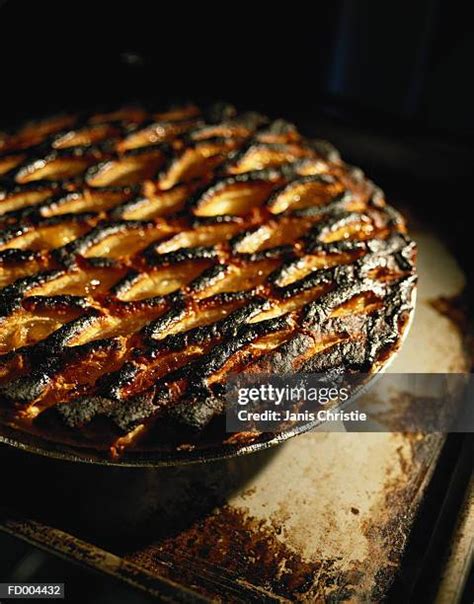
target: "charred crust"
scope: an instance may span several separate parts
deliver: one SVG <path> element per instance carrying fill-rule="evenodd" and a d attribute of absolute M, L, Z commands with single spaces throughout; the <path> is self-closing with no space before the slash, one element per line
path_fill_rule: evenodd
<path fill-rule="evenodd" d="M 85 329 L 92 326 L 100 315 L 95 309 L 90 309 L 87 313 L 64 324 L 45 339 L 40 341 L 27 349 L 28 356 L 33 360 L 38 359 L 42 357 L 51 358 L 64 351 L 68 347 L 69 351 L 72 349 L 68 345 L 75 337 L 80 335 Z M 99 346 L 99 340 L 94 340 L 90 346 Z M 113 342 L 110 340 L 104 340 L 101 342 Z M 74 347 L 75 350 L 79 350 L 79 347 Z"/>
<path fill-rule="evenodd" d="M 41 253 L 31 250 L 24 250 L 15 248 L 11 248 L 1 251 L 0 252 L 0 264 L 5 266 L 10 265 L 14 265 L 32 261 L 37 259 L 41 257 Z"/>
<path fill-rule="evenodd" d="M 229 223 L 240 224 L 244 223 L 243 222 L 242 218 L 238 216 L 228 215 L 216 215 L 218 216 L 207 217 L 203 217 L 191 216 L 189 226 L 192 228 L 198 228 L 202 226 L 208 226 Z"/>
<path fill-rule="evenodd" d="M 152 391 L 130 398 L 127 402 L 126 407 L 115 404 L 112 408 L 108 415 L 115 424 L 125 433 L 139 424 L 155 413 L 157 408 L 153 400 L 154 388 Z M 167 393 L 165 396 L 168 397 Z"/>
<path fill-rule="evenodd" d="M 170 302 L 170 308 L 158 318 L 151 322 L 144 328 L 143 333 L 144 337 L 150 339 L 156 339 L 174 324 L 186 316 L 187 305 L 181 296 L 174 296 L 169 298 Z"/>
<path fill-rule="evenodd" d="M 15 380 L 11 381 L 0 387 L 0 395 L 11 403 L 24 404 L 30 403 L 37 399 L 53 381 L 53 376 L 55 372 L 59 367 L 59 359 L 49 360 L 48 367 L 45 366 L 38 370 L 33 371 L 30 375 L 24 376 Z"/>
<path fill-rule="evenodd" d="M 289 245 L 282 245 L 249 254 L 240 254 L 241 257 L 247 259 L 247 261 L 254 262 L 267 259 L 285 259 L 294 254 L 293 246 Z"/>
<path fill-rule="evenodd" d="M 67 403 L 61 403 L 56 405 L 55 409 L 67 426 L 71 428 L 78 428 L 88 423 L 97 415 L 105 414 L 110 411 L 114 405 L 114 401 L 100 396 L 93 395 L 76 398 Z"/>
<path fill-rule="evenodd" d="M 172 419 L 192 430 L 198 432 L 208 425 L 212 418 L 220 414 L 224 411 L 224 402 L 222 397 L 216 396 L 214 392 L 204 384 L 200 384 L 189 398 L 182 402 L 171 407 L 170 414 Z"/>
<path fill-rule="evenodd" d="M 135 270 L 131 270 L 110 289 L 110 293 L 115 296 L 119 297 L 131 289 L 132 286 L 139 280 L 141 276 L 140 272 Z"/>
<path fill-rule="evenodd" d="M 160 266 L 171 265 L 192 260 L 198 260 L 218 258 L 218 249 L 214 247 L 199 246 L 192 248 L 181 248 L 175 251 L 161 254 L 157 253 L 154 245 L 152 248 L 145 251 L 144 253 L 144 257 L 148 265 L 153 266 Z"/>
<path fill-rule="evenodd" d="M 214 283 L 220 280 L 227 274 L 229 270 L 229 266 L 225 264 L 216 264 L 205 270 L 196 278 L 192 281 L 189 287 L 193 292 L 198 292 L 205 289 Z"/>
<path fill-rule="evenodd" d="M 12 240 L 25 234 L 32 229 L 28 224 L 22 224 L 20 225 L 14 225 L 4 228 L 0 234 L 0 245 L 4 245 Z"/>
<path fill-rule="evenodd" d="M 39 310 L 61 310 L 65 311 L 74 310 L 85 310 L 91 307 L 90 302 L 88 302 L 86 298 L 78 296 L 62 294 L 63 295 L 49 296 L 30 296 L 22 301 L 22 306 L 27 309 L 32 311 Z"/>
<path fill-rule="evenodd" d="M 64 273 L 60 270 L 41 272 L 34 275 L 16 280 L 15 282 L 0 290 L 0 317 L 7 316 L 20 307 L 24 295 L 31 290 L 48 282 L 57 278 Z"/>

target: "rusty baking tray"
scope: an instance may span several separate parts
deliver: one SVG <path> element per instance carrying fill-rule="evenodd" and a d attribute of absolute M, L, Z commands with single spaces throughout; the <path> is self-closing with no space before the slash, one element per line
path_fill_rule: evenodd
<path fill-rule="evenodd" d="M 115 576 L 160 598 L 172 601 L 210 601 L 237 602 L 295 600 L 312 601 L 328 596 L 343 600 L 355 590 L 384 592 L 390 582 L 389 568 L 400 556 L 404 534 L 415 513 L 436 462 L 442 442 L 440 437 L 417 446 L 417 472 L 400 478 L 400 483 L 385 487 L 383 506 L 370 512 L 370 524 L 363 528 L 371 547 L 370 556 L 345 567 L 336 558 L 311 560 L 279 537 L 285 530 L 285 510 L 281 508 L 269 524 L 228 500 L 219 506 L 219 496 L 229 497 L 218 487 L 201 494 L 201 503 L 191 505 L 192 487 L 180 494 L 181 511 L 167 509 L 167 516 L 164 523 L 161 512 L 153 515 L 155 522 L 148 517 L 146 529 L 139 521 L 140 510 L 133 513 L 128 523 L 137 522 L 130 534 L 118 536 L 117 524 L 127 516 L 123 508 L 108 525 L 109 533 L 98 538 L 96 521 L 103 525 L 105 514 L 79 528 L 71 526 L 71 517 L 60 516 L 56 507 L 50 513 L 52 526 L 20 515 L 2 514 L 2 529 L 34 544 L 90 567 Z M 366 517 L 360 501 L 354 497 L 350 508 L 346 510 L 350 523 L 357 524 L 359 515 Z M 307 450 L 328 449 L 315 434 L 297 440 L 304 440 Z M 267 458 L 259 460 L 260 464 L 278 465 L 279 452 L 270 451 L 256 454 Z M 347 549 L 351 540 L 334 529 L 333 538 Z M 290 458 L 296 453 L 290 450 L 296 440 L 284 447 L 283 457 Z M 229 468 L 213 468 L 215 479 L 220 478 Z M 125 499 L 129 505 L 136 492 L 133 488 Z M 240 496 L 252 498 L 251 487 Z M 360 434 L 357 442 L 352 444 L 354 451 L 360 448 Z M 398 538 L 392 542 L 392 531 L 397 527 Z M 151 490 L 144 504 L 151 505 Z M 327 525 L 329 510 L 320 525 Z M 37 509 L 37 513 L 48 516 L 47 511 Z M 362 547 L 356 538 L 352 547 Z M 337 434 L 339 438 L 355 435 Z M 68 530 L 58 528 L 66 523 Z M 156 524 L 156 515 L 163 521 Z M 384 571 L 375 581 L 375 574 Z M 76 537 L 86 534 L 88 539 Z M 90 500 L 82 505 L 88 507 Z"/>
<path fill-rule="evenodd" d="M 273 525 L 273 532 L 244 512 L 239 512 L 230 505 L 222 505 L 218 512 L 206 513 L 200 520 L 191 518 L 191 526 L 177 531 L 177 522 L 151 544 L 149 538 L 138 542 L 129 537 L 103 543 L 101 547 L 34 520 L 2 513 L 2 529 L 43 548 L 86 566 L 113 576 L 164 601 L 222 601 L 226 602 L 269 601 L 313 601 L 301 590 L 315 575 L 318 563 L 310 564 L 280 542 L 278 527 Z M 407 506 L 402 510 L 403 496 L 409 496 L 400 483 L 386 490 L 387 503 L 395 504 L 395 509 L 386 507 L 374 515 L 371 526 L 366 528 L 372 544 L 373 569 L 378 569 L 378 577 L 370 593 L 380 596 L 389 590 L 392 573 L 377 567 L 384 560 L 383 547 L 391 552 L 392 567 L 396 569 L 412 518 L 420 502 L 424 510 L 421 515 L 425 525 L 415 527 L 415 535 L 408 538 L 417 544 L 402 565 L 403 576 L 395 586 L 395 601 L 408 601 L 407 594 L 416 578 L 415 589 L 426 591 L 427 586 L 433 587 L 426 579 L 426 566 L 432 566 L 432 540 L 439 540 L 438 524 L 451 530 L 445 513 L 435 516 L 435 530 L 426 523 L 427 507 L 432 517 L 440 504 L 428 491 L 432 490 L 431 472 L 444 475 L 440 489 L 451 498 L 453 489 L 447 488 L 452 479 L 438 459 L 438 442 L 424 443 L 420 450 L 426 473 L 418 476 L 422 483 L 412 482 L 410 498 L 405 499 Z M 469 528 L 472 524 L 472 493 L 467 495 L 452 540 L 451 555 L 447 562 L 442 560 L 443 581 L 440 590 L 441 594 L 460 592 L 465 578 L 469 544 Z M 366 563 L 358 571 L 346 569 L 344 575 L 337 575 L 337 564 L 324 566 L 316 573 L 319 593 L 313 590 L 311 596 L 316 601 L 330 596 L 340 602 L 353 597 L 356 582 L 361 579 L 365 590 L 370 584 Z M 212 558 L 204 561 L 206 542 L 210 541 L 210 530 L 219 536 L 220 545 L 212 547 Z M 429 543 L 428 555 L 420 556 L 420 542 L 424 537 Z M 259 582 L 272 586 L 271 590 L 254 589 Z M 351 515 L 356 518 L 363 510 L 351 508 Z M 277 569 L 287 565 L 289 570 L 278 575 Z M 456 601 L 443 596 L 439 602 Z M 257 558 L 261 563 L 250 567 Z M 340 533 L 335 539 L 344 541 Z M 431 464 L 429 450 L 434 455 Z M 254 584 L 247 582 L 251 576 Z"/>

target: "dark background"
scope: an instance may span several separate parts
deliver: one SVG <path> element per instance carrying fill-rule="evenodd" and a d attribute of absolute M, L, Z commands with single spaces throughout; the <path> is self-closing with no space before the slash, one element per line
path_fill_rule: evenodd
<path fill-rule="evenodd" d="M 474 120 L 474 87 L 471 83 L 474 65 L 474 40 L 470 4 L 455 0 L 417 0 L 410 2 L 383 2 L 379 0 L 267 3 L 190 3 L 186 2 L 71 0 L 64 1 L 0 0 L 0 129 L 13 128 L 17 121 L 58 111 L 117 104 L 124 101 L 149 99 L 165 104 L 176 99 L 227 100 L 244 109 L 254 109 L 293 120 L 309 135 L 330 138 L 347 161 L 363 166 L 364 171 L 387 191 L 387 197 L 423 222 L 432 223 L 451 246 L 472 281 L 471 222 Z M 83 579 L 82 571 L 46 557 L 14 540 L 0 537 L 0 561 L 6 576 L 34 580 L 34 576 L 65 577 L 77 587 L 77 602 L 141 601 L 140 596 L 106 582 L 102 577 Z"/>
<path fill-rule="evenodd" d="M 0 0 L 0 48 L 2 83 L 2 113 L 13 116 L 115 99 L 153 97 L 165 100 L 173 96 L 219 98 L 277 113 L 312 112 L 322 104 L 336 102 L 361 113 L 360 120 L 401 123 L 412 128 L 458 137 L 468 143 L 474 131 L 474 89 L 471 85 L 474 45 L 469 4 L 453 0 L 418 0 L 410 2 L 345 1 L 273 4 L 259 9 L 259 3 L 204 3 L 141 1 L 118 2 L 77 0 L 62 1 Z"/>

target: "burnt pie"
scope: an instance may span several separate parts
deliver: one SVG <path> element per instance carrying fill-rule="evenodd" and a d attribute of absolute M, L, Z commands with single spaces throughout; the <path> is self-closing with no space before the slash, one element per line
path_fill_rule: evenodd
<path fill-rule="evenodd" d="M 108 450 L 113 454 L 180 445 L 199 446 L 211 432 L 227 444 L 257 438 L 256 434 L 229 435 L 222 429 L 223 389 L 229 372 L 323 372 L 336 368 L 351 371 L 376 372 L 398 346 L 413 305 L 415 244 L 407 237 L 404 219 L 385 202 L 383 193 L 357 169 L 347 165 L 327 142 L 305 139 L 292 124 L 253 113 L 237 113 L 232 106 L 216 105 L 204 110 L 188 104 L 159 111 L 132 106 L 105 113 L 61 116 L 27 124 L 0 137 L 0 424 L 66 444 Z"/>

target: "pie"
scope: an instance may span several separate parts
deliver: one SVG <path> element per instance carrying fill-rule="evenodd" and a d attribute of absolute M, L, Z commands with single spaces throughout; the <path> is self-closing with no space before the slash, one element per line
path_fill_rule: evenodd
<path fill-rule="evenodd" d="M 399 346 L 414 304 L 416 248 L 399 213 L 385 202 L 383 192 L 358 169 L 344 163 L 330 143 L 304 138 L 292 124 L 221 104 L 205 108 L 186 104 L 161 110 L 135 106 L 124 107 L 105 113 L 63 115 L 22 125 L 19 129 L 0 135 L 0 425 L 54 442 L 106 451 L 113 456 L 147 450 L 199 446 L 213 436 L 224 444 L 258 438 L 256 434 L 226 434 L 222 427 L 226 377 L 239 372 L 280 373 L 342 371 L 377 372 Z"/>

